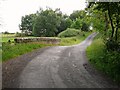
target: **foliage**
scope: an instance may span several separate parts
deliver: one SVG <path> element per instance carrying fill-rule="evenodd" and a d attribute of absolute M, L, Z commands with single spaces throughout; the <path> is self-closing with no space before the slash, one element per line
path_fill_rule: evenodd
<path fill-rule="evenodd" d="M 89 60 L 95 67 L 103 72 L 112 78 L 112 79 L 120 84 L 120 69 L 119 71 L 120 67 L 120 62 L 119 64 L 120 60 L 120 53 L 116 52 L 117 51 L 112 51 L 108 52 L 105 47 L 106 47 L 101 38 L 97 38 L 93 41 L 92 45 L 87 48 L 87 55 L 89 59 Z"/>
<path fill-rule="evenodd" d="M 87 14 L 86 11 L 82 10 L 80 11 L 76 10 L 78 11 L 74 11 L 70 16 L 70 17 L 73 21 L 72 26 L 71 24 L 71 28 L 80 29 L 83 31 L 88 31 L 89 29 L 90 24 L 89 21 L 91 19 L 89 19 Z"/>
<path fill-rule="evenodd" d="M 80 29 L 81 29 L 82 25 L 82 20 L 78 18 L 78 20 L 77 18 L 75 22 L 74 20 L 71 26 L 71 28 Z"/>
<path fill-rule="evenodd" d="M 68 29 L 58 34 L 58 37 L 71 37 L 75 36 L 80 35 L 80 30 L 68 28 Z"/>
<path fill-rule="evenodd" d="M 70 14 L 70 19 L 74 21 L 78 18 L 79 18 L 81 19 L 85 17 L 86 13 L 84 10 L 76 10 L 75 12 L 74 10 L 72 14 Z"/>
<path fill-rule="evenodd" d="M 38 14 L 35 20 L 33 32 L 34 36 L 55 36 L 55 34 L 57 31 L 57 27 L 59 26 L 60 22 L 60 18 L 61 17 L 57 16 L 57 13 L 51 9 L 49 8 L 50 9 L 46 9 L 44 12 L 43 10 L 39 13 Z"/>
<path fill-rule="evenodd" d="M 89 26 L 84 22 L 82 24 L 81 30 L 84 31 L 88 31 L 89 30 Z"/>
<path fill-rule="evenodd" d="M 20 23 L 19 27 L 23 34 L 24 33 L 26 35 L 31 35 L 32 33 L 34 20 L 36 16 L 36 14 L 32 14 L 28 15 L 22 16 L 21 21 L 21 25 Z"/>
<path fill-rule="evenodd" d="M 51 36 L 56 36 L 61 32 L 67 29 L 67 28 L 71 28 L 80 29 L 84 31 L 88 31 L 89 30 L 90 22 L 89 24 L 89 19 L 87 15 L 87 12 L 84 10 L 79 10 L 75 11 L 69 16 L 65 14 L 62 13 L 59 8 L 58 8 L 54 10 L 53 10 L 50 8 L 46 8 L 46 10 L 43 10 L 41 7 L 40 10 L 33 14 L 23 16 L 21 19 L 21 25 L 20 23 L 19 27 L 22 32 L 23 33 L 17 35 L 20 36 L 18 35 L 23 36 L 29 35 L 40 36 L 48 36 L 46 37 Z"/>
<path fill-rule="evenodd" d="M 114 40 L 110 39 L 111 40 L 107 40 L 105 44 L 106 44 L 106 49 L 109 51 L 118 51 L 119 53 L 120 49 L 120 41 L 119 43 Z"/>
<path fill-rule="evenodd" d="M 61 21 L 60 24 L 57 28 L 58 30 L 56 34 L 57 35 L 61 32 L 67 29 L 68 27 L 69 29 L 72 23 L 72 20 L 71 19 L 67 17 L 67 19 L 64 15 L 61 17 Z"/>
<path fill-rule="evenodd" d="M 107 49 L 112 50 L 112 48 L 109 46 L 112 45 L 113 48 L 115 48 L 116 48 L 116 50 L 117 51 L 119 47 L 120 43 L 119 45 L 120 39 L 119 40 L 120 35 L 119 37 L 120 19 L 120 3 L 118 2 L 105 2 L 107 3 L 103 2 L 102 3 L 100 2 L 95 2 L 97 3 L 94 2 L 93 4 L 93 2 L 89 4 L 90 9 L 88 10 L 92 9 L 93 10 L 92 14 L 93 12 L 98 10 L 97 14 L 98 13 L 102 12 L 101 14 L 103 18 L 101 18 L 102 22 L 102 23 L 100 21 L 98 22 L 102 24 L 100 25 L 99 24 L 99 28 L 103 23 L 104 27 L 104 29 L 100 29 L 103 31 L 104 38 L 106 45 L 107 47 L 108 45 Z M 111 35 L 107 36 L 108 34 L 106 33 L 111 33 L 109 34 Z M 111 29 L 109 29 L 110 27 L 111 25 Z M 116 43 L 117 44 L 117 48 L 116 47 Z M 110 43 L 114 43 L 112 44 Z"/>

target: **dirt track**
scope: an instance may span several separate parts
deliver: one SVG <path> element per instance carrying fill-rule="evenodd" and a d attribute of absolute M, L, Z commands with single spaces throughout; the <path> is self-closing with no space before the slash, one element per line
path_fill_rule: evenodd
<path fill-rule="evenodd" d="M 3 87 L 6 88 L 6 87 L 13 88 L 111 88 L 118 87 L 112 83 L 108 78 L 104 76 L 99 72 L 97 71 L 88 63 L 85 52 L 86 47 L 90 45 L 96 33 L 95 33 L 91 35 L 86 39 L 86 40 L 81 43 L 77 45 L 69 46 L 60 46 L 50 47 L 42 49 L 40 49 L 31 53 L 29 53 L 25 55 L 23 55 L 15 60 L 11 60 L 3 64 Z"/>

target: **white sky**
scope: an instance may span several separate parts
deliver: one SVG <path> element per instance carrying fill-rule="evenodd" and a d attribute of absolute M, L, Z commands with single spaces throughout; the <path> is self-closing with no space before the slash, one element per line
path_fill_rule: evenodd
<path fill-rule="evenodd" d="M 64 13 L 68 14 L 68 15 L 72 13 L 74 9 L 75 10 L 80 10 L 84 9 L 86 4 L 85 5 L 85 0 L 2 0 L 4 1 L 0 0 L 0 23 L 2 23 L 2 26 L 0 26 L 0 32 L 8 31 L 9 32 L 18 32 L 16 31 L 20 32 L 18 25 L 21 23 L 21 17 L 28 14 L 34 13 L 38 10 L 39 10 L 40 7 L 44 9 L 47 7 L 45 6 L 52 8 L 52 9 L 59 8 L 60 8 L 60 10 Z M 2 20 L 1 18 L 2 16 Z"/>

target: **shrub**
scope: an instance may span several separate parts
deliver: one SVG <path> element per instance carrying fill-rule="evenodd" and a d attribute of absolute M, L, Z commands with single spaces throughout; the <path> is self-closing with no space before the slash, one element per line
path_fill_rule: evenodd
<path fill-rule="evenodd" d="M 75 36 L 80 35 L 80 30 L 68 28 L 68 29 L 58 34 L 58 37 L 71 37 Z"/>
<path fill-rule="evenodd" d="M 119 71 L 120 67 L 120 53 L 115 51 L 107 51 L 105 47 L 105 44 L 104 44 L 102 39 L 95 39 L 92 44 L 92 45 L 87 48 L 87 55 L 90 61 L 96 68 L 105 73 L 115 81 L 119 84 L 120 84 L 120 69 Z"/>

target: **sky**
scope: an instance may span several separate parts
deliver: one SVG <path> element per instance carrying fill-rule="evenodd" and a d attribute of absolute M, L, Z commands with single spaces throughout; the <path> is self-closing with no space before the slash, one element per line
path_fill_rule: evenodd
<path fill-rule="evenodd" d="M 21 23 L 21 17 L 27 15 L 34 13 L 37 13 L 35 12 L 41 8 L 46 9 L 46 7 L 49 7 L 53 9 L 53 10 L 57 8 L 61 8 L 59 9 L 64 13 L 69 15 L 75 10 L 82 10 L 84 9 L 86 5 L 85 0 L 0 0 L 0 25 L 1 23 L 0 28 L 0 32 L 2 32 L 7 31 L 12 33 L 15 32 L 20 32 L 18 25 Z"/>

